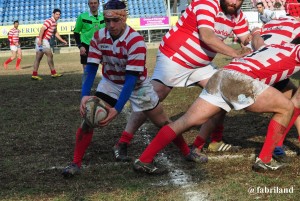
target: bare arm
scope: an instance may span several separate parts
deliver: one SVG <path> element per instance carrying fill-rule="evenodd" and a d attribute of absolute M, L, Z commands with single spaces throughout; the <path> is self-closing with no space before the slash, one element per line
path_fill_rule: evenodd
<path fill-rule="evenodd" d="M 204 28 L 200 28 L 199 31 L 200 39 L 208 46 L 213 50 L 218 53 L 219 53 L 232 57 L 236 58 L 237 56 L 238 58 L 246 55 L 250 52 L 244 52 L 237 50 L 234 49 L 227 45 L 221 40 L 217 37 L 212 29 L 206 28 L 202 27 Z"/>
<path fill-rule="evenodd" d="M 43 25 L 40 30 L 39 35 L 38 46 L 41 46 L 42 44 L 42 36 L 43 36 L 46 29 L 45 25 L 44 27 Z"/>
<path fill-rule="evenodd" d="M 253 49 L 256 50 L 260 48 L 261 46 L 265 45 L 263 38 L 260 35 L 260 29 L 258 28 L 254 28 L 251 33 L 252 37 L 252 39 L 251 44 Z"/>
<path fill-rule="evenodd" d="M 67 41 L 66 41 L 62 38 L 61 37 L 57 31 L 55 34 L 55 35 L 57 39 L 58 39 L 66 45 L 67 45 Z"/>

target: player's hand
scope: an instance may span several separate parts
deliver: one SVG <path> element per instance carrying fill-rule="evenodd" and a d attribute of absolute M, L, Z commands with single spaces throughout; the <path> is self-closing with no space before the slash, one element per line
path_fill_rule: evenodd
<path fill-rule="evenodd" d="M 240 58 L 249 54 L 252 52 L 252 49 L 244 46 L 242 46 L 241 49 L 240 49 L 236 51 L 237 55 L 235 58 Z"/>
<path fill-rule="evenodd" d="M 83 47 L 80 47 L 80 55 L 86 55 L 86 51 L 85 47 L 81 46 Z"/>
<path fill-rule="evenodd" d="M 38 43 L 38 46 L 41 46 L 42 44 L 42 42 L 39 38 L 37 45 Z"/>
<path fill-rule="evenodd" d="M 63 45 L 67 45 L 69 43 L 67 41 L 63 40 L 62 42 L 65 44 Z"/>
<path fill-rule="evenodd" d="M 86 102 L 91 98 L 95 96 L 83 96 L 81 100 L 80 107 L 80 113 L 82 117 L 84 117 L 86 108 Z"/>
<path fill-rule="evenodd" d="M 241 47 L 246 46 L 252 41 L 252 36 L 253 35 L 249 34 L 248 35 L 246 38 L 242 44 L 241 42 Z"/>
<path fill-rule="evenodd" d="M 108 114 L 106 118 L 100 122 L 99 121 L 99 126 L 103 127 L 104 126 L 108 125 L 118 114 L 117 110 L 113 107 L 111 108 L 106 107 Z"/>

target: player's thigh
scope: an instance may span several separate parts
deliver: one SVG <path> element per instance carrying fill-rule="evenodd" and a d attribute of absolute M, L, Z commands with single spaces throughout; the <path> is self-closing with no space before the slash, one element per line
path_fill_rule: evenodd
<path fill-rule="evenodd" d="M 169 125 L 177 132 L 183 132 L 190 128 L 194 126 L 197 126 L 202 124 L 212 117 L 217 114 L 222 110 L 218 107 L 212 104 L 201 98 L 197 98 L 184 115 L 180 118 L 174 122 Z"/>
<path fill-rule="evenodd" d="M 297 90 L 291 99 L 291 100 L 293 103 L 295 107 L 300 108 L 300 88 L 297 89 Z"/>
<path fill-rule="evenodd" d="M 45 55 L 49 58 L 53 58 L 53 54 L 51 50 L 52 49 L 45 48 L 43 51 Z"/>
<path fill-rule="evenodd" d="M 161 103 L 159 101 L 157 105 L 155 108 L 154 108 L 150 110 L 144 111 L 144 113 L 156 126 L 161 127 L 170 122 L 169 118 L 167 116 L 164 111 Z"/>
<path fill-rule="evenodd" d="M 153 85 L 154 90 L 157 94 L 158 96 L 160 101 L 163 101 L 168 95 L 172 89 L 172 87 L 167 86 L 158 80 L 151 80 L 151 84 Z"/>
<path fill-rule="evenodd" d="M 43 57 L 44 53 L 45 52 L 39 51 L 37 51 L 36 54 L 36 60 L 40 61 Z"/>
<path fill-rule="evenodd" d="M 15 51 L 11 51 L 12 57 L 15 58 L 17 54 L 17 52 Z"/>
<path fill-rule="evenodd" d="M 276 89 L 272 87 L 268 87 L 267 89 L 263 91 L 260 95 L 257 96 L 255 102 L 250 106 L 246 108 L 248 110 L 254 112 L 260 112 L 258 113 L 266 112 L 281 113 L 281 114 L 286 112 L 286 110 L 293 110 L 293 105 L 291 101 L 287 98 L 279 91 Z"/>

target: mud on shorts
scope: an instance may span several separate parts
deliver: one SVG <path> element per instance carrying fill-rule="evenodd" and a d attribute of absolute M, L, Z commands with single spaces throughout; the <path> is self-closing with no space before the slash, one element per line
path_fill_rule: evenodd
<path fill-rule="evenodd" d="M 270 86 L 266 84 L 249 76 L 243 74 L 233 70 L 220 70 L 212 76 L 208 82 L 205 88 L 202 92 L 199 97 L 214 105 L 218 106 L 228 112 L 232 109 L 239 110 L 243 109 L 253 104 L 258 96 Z"/>
<path fill-rule="evenodd" d="M 51 50 L 50 43 L 50 41 L 46 39 L 43 39 L 42 42 L 42 46 L 38 46 L 38 42 L 39 38 L 36 38 L 35 41 L 35 48 L 36 52 L 42 51 L 43 52 Z"/>
<path fill-rule="evenodd" d="M 19 51 L 17 50 L 20 49 L 20 46 L 12 45 L 10 45 L 10 50 L 15 52 Z"/>
<path fill-rule="evenodd" d="M 190 69 L 176 63 L 159 51 L 157 55 L 156 65 L 152 76 L 152 80 L 157 80 L 170 87 L 185 87 L 190 86 L 194 84 L 197 84 L 199 81 L 204 80 L 209 78 L 216 72 L 217 72 L 216 66 L 215 66 L 211 63 L 208 65 L 204 67 Z"/>
<path fill-rule="evenodd" d="M 154 90 L 149 78 L 143 82 L 137 85 L 131 95 L 129 99 L 132 109 L 135 112 L 144 111 L 153 109 L 157 106 L 159 102 L 159 98 Z M 118 100 L 119 97 L 123 87 L 123 85 L 116 84 L 105 78 L 103 76 L 97 88 L 97 92 L 103 93 L 117 100 Z"/>

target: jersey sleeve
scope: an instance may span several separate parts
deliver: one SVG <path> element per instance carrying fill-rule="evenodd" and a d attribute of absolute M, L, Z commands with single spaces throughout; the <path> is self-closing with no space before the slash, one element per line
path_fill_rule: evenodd
<path fill-rule="evenodd" d="M 11 44 L 13 40 L 13 34 L 11 29 L 8 33 L 8 39 Z"/>
<path fill-rule="evenodd" d="M 202 2 L 196 5 L 195 4 L 194 11 L 196 16 L 197 24 L 197 29 L 205 27 L 214 30 L 215 19 L 218 11 L 218 6 L 215 1 L 202 1 Z"/>
<path fill-rule="evenodd" d="M 44 27 L 47 29 L 51 26 L 51 21 L 49 20 L 45 20 L 43 26 Z"/>

